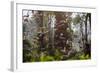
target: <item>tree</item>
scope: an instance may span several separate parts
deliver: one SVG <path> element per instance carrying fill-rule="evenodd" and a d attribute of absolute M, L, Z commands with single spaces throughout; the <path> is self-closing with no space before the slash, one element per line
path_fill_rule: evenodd
<path fill-rule="evenodd" d="M 55 13 L 56 19 L 56 21 L 55 30 L 56 28 L 55 33 L 55 39 L 54 37 L 55 41 L 55 48 L 57 48 L 64 51 L 61 51 L 66 54 L 68 54 L 68 51 L 71 47 L 71 42 L 72 40 L 71 35 L 71 31 L 70 26 L 71 28 L 70 24 L 71 20 L 70 21 L 71 18 L 70 17 L 71 13 L 69 12 L 70 13 L 64 12 L 57 12 Z"/>
<path fill-rule="evenodd" d="M 85 27 L 85 50 L 84 51 L 87 56 L 88 53 L 90 57 L 91 55 L 91 41 L 89 42 L 89 38 L 91 40 L 89 37 L 88 39 L 89 34 L 88 36 L 88 31 L 91 31 L 91 15 L 92 14 L 88 13 L 86 14 Z M 88 29 L 89 27 L 90 29 Z M 89 23 L 88 24 L 88 22 L 89 22 Z M 89 25 L 89 26 L 88 27 L 88 25 Z"/>

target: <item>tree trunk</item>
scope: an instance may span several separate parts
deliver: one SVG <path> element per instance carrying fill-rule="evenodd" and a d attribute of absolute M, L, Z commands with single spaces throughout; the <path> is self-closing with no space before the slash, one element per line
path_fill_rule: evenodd
<path fill-rule="evenodd" d="M 89 54 L 87 55 L 91 56 L 91 41 L 89 44 L 88 37 L 88 33 L 86 32 L 90 31 L 86 29 L 88 29 L 87 24 L 88 26 L 87 21 L 88 23 L 88 18 L 89 18 L 90 30 L 91 28 L 91 17 L 90 13 L 87 13 L 86 17 L 85 20 L 86 18 L 85 23 L 85 51 L 84 49 L 85 55 Z"/>

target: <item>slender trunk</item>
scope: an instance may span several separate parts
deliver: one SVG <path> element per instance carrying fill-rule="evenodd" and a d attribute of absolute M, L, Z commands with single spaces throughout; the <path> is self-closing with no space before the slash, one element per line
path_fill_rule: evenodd
<path fill-rule="evenodd" d="M 81 40 L 82 46 L 79 47 L 84 48 L 84 44 L 83 35 L 83 25 L 81 21 L 80 26 L 80 30 L 82 37 L 81 35 Z"/>
<path fill-rule="evenodd" d="M 90 27 L 90 31 L 91 29 L 91 13 L 88 13 L 89 21 Z"/>
<path fill-rule="evenodd" d="M 88 23 L 87 25 L 88 19 L 89 17 L 90 27 L 91 25 L 91 21 L 89 12 L 86 16 L 85 27 L 85 51 L 84 49 L 85 55 L 89 54 L 90 57 L 91 55 L 91 45 L 88 40 L 88 36 L 89 36 L 87 32 L 89 32 L 87 30 L 88 26 L 87 28 Z"/>
<path fill-rule="evenodd" d="M 86 16 L 85 27 L 85 43 L 87 43 L 87 26 L 88 14 Z"/>

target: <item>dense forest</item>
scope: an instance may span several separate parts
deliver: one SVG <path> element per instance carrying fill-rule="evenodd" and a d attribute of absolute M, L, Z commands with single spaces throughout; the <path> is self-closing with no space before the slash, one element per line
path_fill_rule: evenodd
<path fill-rule="evenodd" d="M 91 13 L 79 12 L 73 12 L 51 11 L 46 11 L 28 10 L 23 10 L 22 16 L 23 34 L 23 53 L 23 62 L 39 62 L 52 61 L 56 61 L 73 60 L 84 60 L 91 59 Z"/>

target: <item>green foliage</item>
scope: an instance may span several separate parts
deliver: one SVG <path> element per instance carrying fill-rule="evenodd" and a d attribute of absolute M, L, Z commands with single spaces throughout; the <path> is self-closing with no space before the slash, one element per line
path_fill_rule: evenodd
<path fill-rule="evenodd" d="M 48 51 L 42 52 L 39 54 L 40 53 L 36 50 L 31 51 L 33 52 L 26 51 L 28 50 L 23 50 L 23 62 L 36 62 L 41 61 L 39 62 L 53 61 L 66 60 L 83 60 L 90 59 L 90 58 L 89 54 L 85 55 L 84 53 L 76 53 L 76 54 L 72 56 L 66 57 L 68 55 L 63 55 L 60 51 L 56 49 L 54 56 L 48 55 L 46 52 Z"/>
<path fill-rule="evenodd" d="M 88 55 L 83 54 L 79 56 L 80 60 L 83 60 L 90 59 L 89 55 L 87 54 Z"/>
<path fill-rule="evenodd" d="M 90 59 L 90 58 L 89 54 L 85 55 L 84 53 L 79 53 L 81 52 L 77 53 L 72 57 L 68 59 L 71 60 L 85 60 Z"/>
<path fill-rule="evenodd" d="M 40 58 L 41 63 L 42 62 L 47 61 L 53 61 L 54 59 L 54 57 L 49 55 L 46 55 L 46 54 L 42 52 Z"/>
<path fill-rule="evenodd" d="M 61 60 L 62 53 L 57 49 L 56 48 L 55 57 L 54 55 L 55 60 Z"/>
<path fill-rule="evenodd" d="M 81 18 L 78 14 L 73 20 L 73 23 L 76 24 L 80 23 Z"/>
<path fill-rule="evenodd" d="M 40 61 L 44 62 L 45 61 L 54 61 L 54 57 L 47 55 L 49 56 L 42 56 L 40 57 Z"/>
<path fill-rule="evenodd" d="M 24 49 L 23 50 L 23 62 L 31 62 L 33 58 L 32 58 L 31 54 L 28 50 Z"/>

